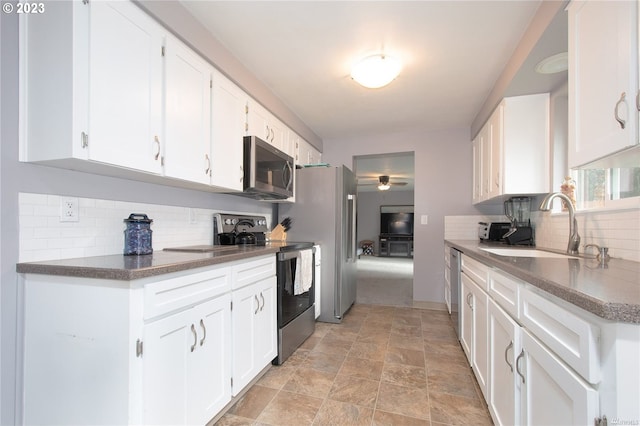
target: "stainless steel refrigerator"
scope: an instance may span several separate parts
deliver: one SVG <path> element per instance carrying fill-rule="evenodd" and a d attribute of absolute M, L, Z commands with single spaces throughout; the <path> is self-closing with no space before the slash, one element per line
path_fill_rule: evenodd
<path fill-rule="evenodd" d="M 322 253 L 320 293 L 321 297 L 319 321 L 335 323 L 339 323 L 356 298 L 356 267 L 357 255 L 356 232 L 356 179 L 352 171 L 345 166 L 339 167 L 316 167 L 297 169 L 295 181 L 295 203 L 279 205 L 279 218 L 290 217 L 294 220 L 287 234 L 287 241 L 312 241 L 321 246 Z"/>

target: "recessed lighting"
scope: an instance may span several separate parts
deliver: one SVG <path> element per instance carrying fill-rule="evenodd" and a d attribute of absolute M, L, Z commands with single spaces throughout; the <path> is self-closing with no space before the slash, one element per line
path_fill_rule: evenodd
<path fill-rule="evenodd" d="M 351 69 L 351 77 L 357 82 L 363 86 L 369 88 L 379 88 L 388 84 L 396 78 L 399 74 L 401 69 L 401 65 L 399 61 L 393 57 L 385 54 L 375 54 L 364 58 L 356 62 Z"/>
<path fill-rule="evenodd" d="M 563 52 L 558 54 L 553 55 L 544 59 L 537 64 L 535 68 L 535 71 L 542 74 L 552 74 L 562 72 L 568 69 L 568 52 Z"/>

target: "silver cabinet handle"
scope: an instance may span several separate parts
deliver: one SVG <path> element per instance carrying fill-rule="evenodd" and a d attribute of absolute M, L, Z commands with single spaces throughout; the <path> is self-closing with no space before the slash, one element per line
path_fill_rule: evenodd
<path fill-rule="evenodd" d="M 208 154 L 205 154 L 206 166 L 205 171 L 205 175 L 210 175 L 211 167 L 211 162 Z"/>
<path fill-rule="evenodd" d="M 516 370 L 518 375 L 522 378 L 522 382 L 525 383 L 525 377 L 520 370 L 519 365 L 520 360 L 524 357 L 525 352 L 523 348 L 520 353 L 516 360 Z"/>
<path fill-rule="evenodd" d="M 203 345 L 206 339 L 206 328 L 203 319 L 200 320 L 200 325 L 203 331 L 203 336 L 201 340 L 200 341 L 200 346 L 204 346 Z"/>
<path fill-rule="evenodd" d="M 625 129 L 626 125 L 626 121 L 621 118 L 620 117 L 618 113 L 619 108 L 622 103 L 627 101 L 626 100 L 626 92 L 623 92 L 620 98 L 615 105 L 614 114 L 616 120 L 620 125 L 621 129 Z"/>
<path fill-rule="evenodd" d="M 640 110 L 640 90 L 639 90 L 636 97 L 636 107 L 639 112 Z"/>
<path fill-rule="evenodd" d="M 157 145 L 157 151 L 155 155 L 154 154 L 154 159 L 157 160 L 159 159 L 161 149 L 160 148 L 160 143 L 159 138 L 157 135 L 154 137 L 154 141 Z"/>
<path fill-rule="evenodd" d="M 468 305 L 471 309 L 473 309 L 472 300 L 471 301 L 472 295 L 472 293 L 468 293 L 466 297 L 466 301 Z"/>
<path fill-rule="evenodd" d="M 244 172 L 242 164 L 239 169 L 240 171 L 240 177 L 239 181 L 242 182 L 243 182 L 244 176 Z"/>
<path fill-rule="evenodd" d="M 265 303 L 265 299 L 262 292 L 260 293 L 261 305 L 259 310 L 262 311 L 264 307 Z"/>
<path fill-rule="evenodd" d="M 256 308 L 254 312 L 254 316 L 255 315 L 258 313 L 260 305 L 260 303 L 257 296 L 258 295 L 254 295 L 254 297 L 256 304 Z"/>
<path fill-rule="evenodd" d="M 82 148 L 86 148 L 88 145 L 88 134 L 84 132 L 81 132 L 81 146 Z"/>
<path fill-rule="evenodd" d="M 191 330 L 193 334 L 194 338 L 194 342 L 192 346 L 191 344 L 190 351 L 192 352 L 194 351 L 197 345 L 197 341 L 198 341 L 197 337 L 197 333 L 194 325 L 192 323 L 191 326 Z"/>
<path fill-rule="evenodd" d="M 509 349 L 513 348 L 513 341 L 511 341 L 509 345 L 506 348 L 504 354 L 505 361 L 510 368 L 510 369 L 513 374 L 513 366 L 509 361 L 508 357 L 508 353 Z"/>

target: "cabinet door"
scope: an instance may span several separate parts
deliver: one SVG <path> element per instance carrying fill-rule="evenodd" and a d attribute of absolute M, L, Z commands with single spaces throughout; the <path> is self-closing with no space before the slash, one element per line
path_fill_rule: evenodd
<path fill-rule="evenodd" d="M 472 150 L 473 172 L 473 180 L 472 201 L 474 204 L 482 201 L 483 189 L 482 165 L 483 155 L 482 157 L 483 149 L 483 132 L 481 131 L 472 142 Z"/>
<path fill-rule="evenodd" d="M 277 355 L 277 311 L 276 307 L 277 299 L 277 281 L 275 275 L 258 283 L 259 292 L 258 297 L 260 304 L 258 315 L 255 316 L 256 344 L 256 368 L 260 370 L 270 363 Z"/>
<path fill-rule="evenodd" d="M 465 274 L 461 274 L 461 284 L 460 295 L 461 299 L 460 314 L 460 342 L 470 364 L 471 366 L 472 358 L 473 325 L 473 313 L 472 309 L 473 303 L 473 294 L 471 290 L 472 282 Z"/>
<path fill-rule="evenodd" d="M 512 425 L 519 424 L 520 414 L 520 383 L 514 368 L 516 359 L 521 350 L 520 337 L 520 326 L 494 302 L 490 300 L 489 307 L 489 337 L 490 341 L 489 348 L 489 394 L 487 399 L 489 410 L 496 425 Z"/>
<path fill-rule="evenodd" d="M 197 330 L 191 321 L 192 317 L 191 309 L 151 322 L 144 327 L 143 380 L 143 412 L 144 424 L 165 424 L 169 425 L 186 424 L 189 415 L 187 397 L 189 390 L 188 375 L 190 358 L 192 354 L 191 349 L 197 347 Z"/>
<path fill-rule="evenodd" d="M 488 295 L 476 285 L 474 284 L 469 286 L 473 294 L 472 301 L 473 325 L 472 362 L 472 367 L 483 395 L 487 398 L 489 367 L 489 350 L 488 346 L 489 336 L 488 311 Z"/>
<path fill-rule="evenodd" d="M 231 298 L 228 294 L 196 306 L 193 310 L 192 320 L 196 328 L 198 337 L 197 346 L 191 354 L 189 365 L 188 412 L 190 413 L 189 424 L 205 424 L 213 418 L 231 399 L 231 325 L 230 302 Z"/>
<path fill-rule="evenodd" d="M 89 120 L 88 146 L 90 159 L 123 167 L 161 174 L 160 145 L 162 122 L 162 42 L 165 33 L 160 26 L 131 2 L 91 2 L 90 29 L 89 43 L 90 47 Z"/>
<path fill-rule="evenodd" d="M 637 1 L 602 2 L 598 1 L 574 1 L 569 6 L 569 131 L 569 167 L 577 167 L 637 143 L 637 112 L 635 104 L 638 87 Z M 615 113 L 626 122 L 624 127 L 616 120 Z"/>
<path fill-rule="evenodd" d="M 249 99 L 247 105 L 247 135 L 252 136 L 256 136 L 270 143 L 271 143 L 271 135 L 267 127 L 269 112 L 253 99 Z"/>
<path fill-rule="evenodd" d="M 232 334 L 234 337 L 232 341 L 232 372 L 233 382 L 232 393 L 234 397 L 252 380 L 257 369 L 256 356 L 255 358 L 256 346 L 256 323 L 255 318 L 259 311 L 260 305 L 259 292 L 256 293 L 256 285 L 250 285 L 232 292 Z"/>
<path fill-rule="evenodd" d="M 273 146 L 282 151 L 290 155 L 291 155 L 291 151 L 288 146 L 287 128 L 282 122 L 270 114 L 269 115 L 268 120 L 267 127 L 270 137 L 270 142 Z"/>
<path fill-rule="evenodd" d="M 224 188 L 239 191 L 243 191 L 243 138 L 245 131 L 246 109 L 247 97 L 243 91 L 220 73 L 214 72 L 213 80 L 212 119 L 212 144 L 211 157 L 212 161 L 211 184 Z"/>
<path fill-rule="evenodd" d="M 167 176 L 189 181 L 208 184 L 210 180 L 211 164 L 210 112 L 211 106 L 211 81 L 212 67 L 193 51 L 174 37 L 167 34 L 165 54 L 166 67 L 165 86 L 165 126 L 166 132 L 164 144 L 164 171 Z"/>
<path fill-rule="evenodd" d="M 496 109 L 492 115 L 488 123 L 488 135 L 489 143 L 485 144 L 484 149 L 489 151 L 485 154 L 485 158 L 489 158 L 489 164 L 487 168 L 488 174 L 486 184 L 488 185 L 487 192 L 487 197 L 492 198 L 503 194 L 503 134 L 504 104 L 501 103 Z"/>
<path fill-rule="evenodd" d="M 517 365 L 518 370 L 522 375 L 522 408 L 523 412 L 522 425 L 583 425 L 592 424 L 599 411 L 598 406 L 598 395 L 595 389 L 591 387 L 571 370 L 558 358 L 524 329 L 522 329 L 522 356 L 518 356 Z"/>

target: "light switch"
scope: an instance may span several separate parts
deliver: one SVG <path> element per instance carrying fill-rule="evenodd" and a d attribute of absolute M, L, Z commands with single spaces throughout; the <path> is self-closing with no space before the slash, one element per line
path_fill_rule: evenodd
<path fill-rule="evenodd" d="M 428 215 L 421 215 L 421 224 L 423 225 L 427 225 L 428 223 Z"/>

